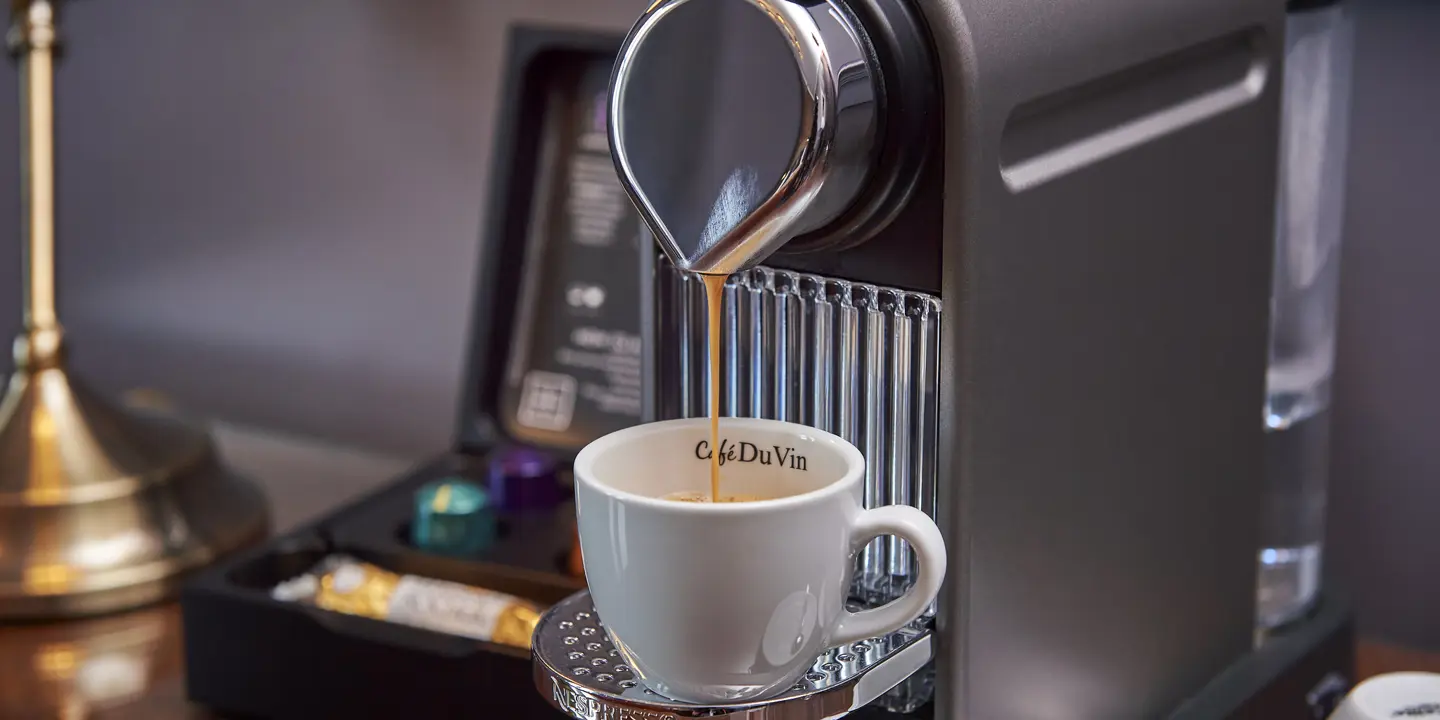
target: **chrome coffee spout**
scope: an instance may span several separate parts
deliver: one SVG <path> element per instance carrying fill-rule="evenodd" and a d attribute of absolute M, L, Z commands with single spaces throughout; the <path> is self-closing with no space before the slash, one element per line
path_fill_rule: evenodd
<path fill-rule="evenodd" d="M 879 79 L 866 37 L 845 11 L 833 2 L 791 2 L 787 0 L 660 0 L 647 11 L 627 37 L 614 70 L 609 108 L 610 147 L 621 181 L 671 262 L 685 271 L 724 275 L 755 266 L 790 240 L 834 221 L 855 200 L 870 172 L 877 138 Z"/>

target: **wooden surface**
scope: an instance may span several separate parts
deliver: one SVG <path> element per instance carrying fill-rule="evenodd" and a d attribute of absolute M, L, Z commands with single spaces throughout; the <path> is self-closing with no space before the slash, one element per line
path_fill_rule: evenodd
<path fill-rule="evenodd" d="M 104 618 L 62 623 L 0 626 L 0 719 L 93 718 L 104 720 L 213 720 L 215 716 L 186 702 L 183 681 L 184 668 L 178 607 L 173 603 Z M 409 465 L 408 461 L 375 457 L 219 427 L 216 435 L 231 464 L 261 483 L 272 501 L 276 529 L 288 529 L 401 474 Z M 1359 678 L 1400 670 L 1440 671 L 1440 654 L 1422 653 L 1378 642 L 1362 641 L 1358 648 Z"/>

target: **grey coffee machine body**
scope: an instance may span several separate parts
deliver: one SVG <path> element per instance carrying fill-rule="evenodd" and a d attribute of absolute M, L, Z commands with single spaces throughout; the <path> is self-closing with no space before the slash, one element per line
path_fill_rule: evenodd
<path fill-rule="evenodd" d="M 612 78 L 610 142 L 621 178 L 658 239 L 651 263 L 648 407 L 656 418 L 707 413 L 704 296 L 690 271 L 731 273 L 723 335 L 722 415 L 778 417 L 830 429 L 856 442 L 871 463 L 866 502 L 914 504 L 934 514 L 947 534 L 952 569 L 932 620 L 934 713 L 952 720 L 1164 717 L 1252 650 L 1262 458 L 1261 400 L 1264 394 L 1284 19 L 1283 0 L 659 0 L 632 29 Z M 905 590 L 911 562 L 904 544 L 882 539 L 861 554 L 854 587 L 858 601 L 881 602 Z"/>

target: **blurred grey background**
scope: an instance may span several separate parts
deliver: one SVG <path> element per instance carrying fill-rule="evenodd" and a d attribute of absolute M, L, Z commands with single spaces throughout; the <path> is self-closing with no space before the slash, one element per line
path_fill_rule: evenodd
<path fill-rule="evenodd" d="M 513 21 L 623 30 L 646 4 L 644 0 L 209 0 L 128 0 L 74 4 L 63 19 L 69 52 L 59 75 L 61 308 L 77 367 L 104 389 L 159 387 L 189 408 L 227 420 L 418 458 L 448 445 L 454 423 L 506 29 Z M 1359 0 L 1355 96 L 1334 440 L 1331 566 L 1361 601 L 1366 634 L 1440 650 L 1440 579 L 1432 560 L 1440 555 L 1440 453 L 1433 442 L 1440 423 L 1440 334 L 1430 328 L 1440 304 L 1440 186 L 1431 169 L 1440 166 L 1440 83 L 1440 4 L 1421 0 Z M 0 170 L 0 235 L 0 334 L 10 337 L 19 328 L 17 172 Z M 0 74 L 0 137 L 17 138 L 14 74 Z M 0 168 L 16 168 L 16 142 L 0 142 Z"/>
<path fill-rule="evenodd" d="M 164 389 L 183 405 L 219 417 L 418 457 L 447 446 L 453 431 L 507 27 L 517 21 L 624 30 L 646 5 L 642 0 L 220 0 L 100 0 L 65 5 L 61 26 L 68 50 L 58 75 L 61 308 L 76 366 L 103 388 L 116 390 L 140 385 Z M 0 73 L 0 152 L 0 228 L 0 267 L 0 289 L 18 287 L 18 236 L 16 78 Z M 0 291 L 0 333 L 9 338 L 18 328 L 19 290 Z"/>

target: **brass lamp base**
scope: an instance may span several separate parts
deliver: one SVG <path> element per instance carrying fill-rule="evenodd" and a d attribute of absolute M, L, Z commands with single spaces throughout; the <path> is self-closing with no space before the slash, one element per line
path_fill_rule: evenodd
<path fill-rule="evenodd" d="M 268 513 L 263 495 L 249 482 L 225 470 L 207 433 L 173 417 L 115 406 L 84 386 L 59 363 L 28 370 L 23 363 L 12 377 L 0 406 L 0 619 L 74 617 L 131 608 L 170 597 L 185 574 L 226 553 L 263 538 L 268 532 Z"/>

